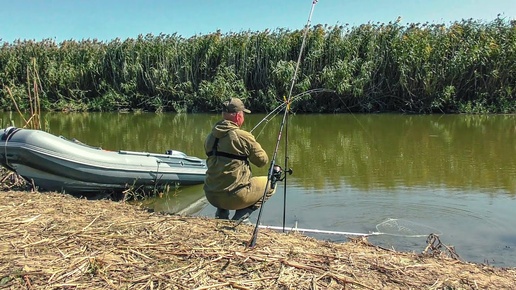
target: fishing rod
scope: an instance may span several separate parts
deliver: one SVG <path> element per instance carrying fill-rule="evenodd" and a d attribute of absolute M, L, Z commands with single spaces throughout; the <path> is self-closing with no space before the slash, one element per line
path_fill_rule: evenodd
<path fill-rule="evenodd" d="M 282 102 L 257 123 L 250 131 L 251 133 L 264 123 L 267 124 L 276 116 L 280 113 L 281 109 L 288 105 L 287 104 L 286 102 Z M 318 88 L 314 89 L 311 89 L 304 92 L 302 92 L 292 97 L 290 103 L 288 104 L 291 104 L 295 101 L 307 95 L 309 96 L 313 94 L 327 92 L 331 93 L 335 93 L 335 90 L 328 89 L 322 88 Z M 263 129 L 257 134 L 260 135 L 263 130 Z"/>
<path fill-rule="evenodd" d="M 288 121 L 287 117 L 292 99 L 292 94 L 293 88 L 297 79 L 297 75 L 306 41 L 307 36 L 310 25 L 313 12 L 316 4 L 318 0 L 313 0 L 311 8 L 307 22 L 305 26 L 302 42 L 295 69 L 288 95 L 288 98 L 284 98 L 285 107 L 282 121 L 280 127 L 275 149 L 270 164 L 266 186 L 262 197 L 262 201 L 265 201 L 266 195 L 269 190 L 269 185 L 273 188 L 271 185 L 272 178 L 281 180 L 281 168 L 275 164 L 278 151 L 283 131 L 283 129 L 287 127 Z M 260 221 L 263 210 L 264 203 L 261 205 L 251 239 L 247 247 L 255 247 L 260 223 Z M 285 168 L 288 168 L 288 163 L 287 165 L 288 157 L 287 152 L 285 152 Z M 284 186 L 284 196 L 286 199 L 286 186 Z M 288 137 L 286 137 L 285 147 L 287 147 Z M 286 173 L 282 180 L 286 181 Z M 289 174 L 293 172 L 289 169 Z M 283 215 L 285 217 L 285 209 Z M 286 129 L 286 134 L 289 132 Z M 283 229 L 284 227 L 284 220 L 283 222 Z"/>

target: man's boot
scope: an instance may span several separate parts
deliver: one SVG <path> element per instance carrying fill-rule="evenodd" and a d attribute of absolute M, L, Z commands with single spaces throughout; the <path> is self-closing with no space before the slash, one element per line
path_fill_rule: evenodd
<path fill-rule="evenodd" d="M 247 220 L 254 210 L 255 209 L 251 207 L 247 207 L 247 208 L 237 210 L 232 218 L 232 220 L 239 221 L 239 223 L 242 223 L 246 218 Z"/>
<path fill-rule="evenodd" d="M 218 219 L 229 219 L 229 210 L 218 208 L 217 209 L 215 214 L 215 218 Z"/>

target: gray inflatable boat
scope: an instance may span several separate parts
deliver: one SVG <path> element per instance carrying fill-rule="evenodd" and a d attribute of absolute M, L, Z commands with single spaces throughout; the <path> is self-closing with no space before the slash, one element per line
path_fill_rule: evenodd
<path fill-rule="evenodd" d="M 65 192 L 72 194 L 92 194 L 122 192 L 127 189 L 154 188 L 169 186 L 202 184 L 204 180 L 207 167 L 205 160 L 187 155 L 181 151 L 170 150 L 163 154 L 128 151 L 108 151 L 86 145 L 76 141 L 65 139 L 40 130 L 22 129 L 13 127 L 9 127 L 2 130 L 0 150 L 0 164 L 6 168 L 17 173 L 28 181 L 34 183 L 39 190 Z"/>

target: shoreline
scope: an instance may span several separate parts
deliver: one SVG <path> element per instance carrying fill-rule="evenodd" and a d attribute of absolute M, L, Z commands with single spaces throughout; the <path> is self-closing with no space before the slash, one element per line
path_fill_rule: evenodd
<path fill-rule="evenodd" d="M 287 234 L 268 229 L 260 229 L 256 246 L 250 249 L 246 245 L 254 228 L 245 224 L 233 229 L 233 222 L 197 217 L 190 217 L 150 212 L 128 203 L 105 200 L 86 200 L 63 194 L 16 191 L 1 191 L 0 196 L 0 247 L 2 254 L 0 258 L 0 288 L 15 289 L 85 288 L 92 289 L 120 288 L 137 289 L 222 289 L 227 288 L 250 289 L 320 289 L 335 288 L 358 289 L 401 289 L 412 288 L 495 289 L 516 287 L 516 268 L 503 268 L 461 261 L 441 252 L 434 251 L 426 254 L 398 252 L 372 245 L 364 238 L 354 238 L 342 243 L 322 241 L 293 232 Z"/>

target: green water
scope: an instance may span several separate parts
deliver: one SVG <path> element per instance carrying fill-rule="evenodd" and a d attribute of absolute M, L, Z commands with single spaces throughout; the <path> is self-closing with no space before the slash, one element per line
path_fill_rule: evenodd
<path fill-rule="evenodd" d="M 287 187 L 280 183 L 277 193 L 265 206 L 261 220 L 263 224 L 282 225 L 283 207 L 286 202 L 286 226 L 292 226 L 297 222 L 299 227 L 352 232 L 368 232 L 376 230 L 375 226 L 387 218 L 399 218 L 423 225 L 422 231 L 432 228 L 442 233 L 442 243 L 454 245 L 459 255 L 466 260 L 502 266 L 516 266 L 516 219 L 513 214 L 516 203 L 516 115 L 471 116 L 467 115 L 291 115 L 288 120 L 288 135 L 283 134 L 276 163 L 284 166 L 286 151 L 293 174 L 287 178 Z M 51 113 L 42 116 L 44 129 L 54 134 L 77 139 L 88 144 L 110 150 L 131 150 L 163 153 L 168 149 L 180 150 L 190 155 L 204 157 L 203 142 L 211 127 L 220 118 L 219 114 L 151 114 L 88 113 L 82 114 Z M 145 205 L 158 211 L 177 212 L 203 198 L 202 186 L 194 186 L 145 201 Z M 276 144 L 282 116 L 278 115 L 252 132 L 271 157 Z M 402 250 L 421 251 L 425 246 L 425 238 L 394 238 L 389 235 L 369 238 L 376 243 Z M 191 214 L 213 216 L 214 208 L 202 202 L 191 208 Z M 246 115 L 245 129 L 250 130 L 265 116 L 258 114 Z M 4 128 L 12 118 L 17 126 L 22 125 L 17 114 L 0 113 Z M 252 168 L 255 175 L 265 175 L 268 168 Z M 345 241 L 343 236 L 318 236 L 319 238 Z"/>

